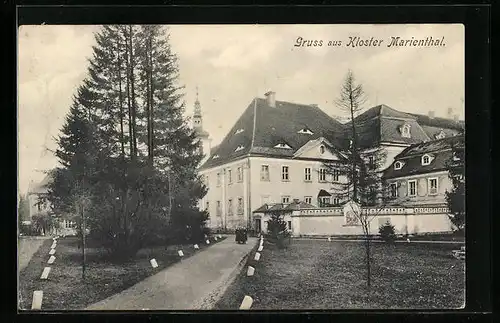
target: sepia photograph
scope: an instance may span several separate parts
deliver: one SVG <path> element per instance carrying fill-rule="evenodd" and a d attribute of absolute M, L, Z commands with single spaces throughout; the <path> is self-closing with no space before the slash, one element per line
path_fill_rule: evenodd
<path fill-rule="evenodd" d="M 18 255 L 18 311 L 298 310 L 348 310 L 352 309 L 419 310 L 461 309 L 465 307 L 465 58 L 465 27 L 461 24 L 340 24 L 158 25 L 42 25 L 20 25 L 17 31 Z"/>

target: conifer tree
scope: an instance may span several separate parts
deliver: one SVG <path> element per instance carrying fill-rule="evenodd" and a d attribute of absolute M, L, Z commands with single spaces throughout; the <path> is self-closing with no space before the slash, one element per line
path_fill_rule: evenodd
<path fill-rule="evenodd" d="M 203 222 L 203 216 L 197 215 L 196 202 L 207 193 L 195 171 L 201 157 L 193 130 L 188 125 L 183 116 L 182 88 L 177 85 L 178 75 L 177 60 L 170 48 L 167 31 L 159 26 L 133 26 L 111 25 L 103 27 L 95 36 L 96 42 L 89 64 L 88 75 L 78 90 L 61 135 L 57 140 L 58 146 L 56 153 L 61 165 L 54 173 L 56 178 L 50 190 L 50 197 L 56 209 L 72 213 L 77 209 L 82 210 L 75 201 L 90 201 L 84 215 L 94 236 L 120 258 L 131 256 L 153 237 L 159 238 L 168 233 L 172 216 L 190 216 Z"/>
<path fill-rule="evenodd" d="M 348 213 L 353 216 L 346 218 L 347 225 L 356 225 L 361 227 L 364 239 L 367 288 L 371 287 L 371 265 L 372 261 L 371 248 L 371 222 L 380 212 L 384 208 L 386 189 L 382 176 L 382 167 L 385 163 L 386 153 L 382 147 L 366 147 L 361 141 L 365 124 L 357 118 L 365 109 L 366 96 L 362 84 L 357 83 L 353 72 L 349 70 L 342 84 L 339 97 L 336 101 L 337 106 L 346 114 L 349 121 L 345 126 L 346 140 L 340 150 L 343 161 L 325 163 L 327 172 L 339 178 L 344 177 L 345 181 L 332 183 L 334 194 L 342 200 L 350 199 L 359 206 L 377 207 L 377 213 L 363 212 L 362 208 L 352 206 Z"/>

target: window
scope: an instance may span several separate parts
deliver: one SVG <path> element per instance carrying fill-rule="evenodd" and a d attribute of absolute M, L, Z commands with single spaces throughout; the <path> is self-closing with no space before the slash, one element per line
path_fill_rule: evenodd
<path fill-rule="evenodd" d="M 397 187 L 397 183 L 391 183 L 390 186 L 390 197 L 392 198 L 396 198 L 398 195 Z"/>
<path fill-rule="evenodd" d="M 431 178 L 427 181 L 429 181 L 429 195 L 436 195 L 438 192 L 438 179 L 436 178 Z"/>
<path fill-rule="evenodd" d="M 332 180 L 335 182 L 338 182 L 339 180 L 340 170 L 336 169 L 334 169 L 333 172 L 332 176 Z"/>
<path fill-rule="evenodd" d="M 233 205 L 232 201 L 233 203 L 232 199 L 229 199 L 228 202 L 228 209 L 227 214 L 229 215 L 233 215 Z"/>
<path fill-rule="evenodd" d="M 220 186 L 221 184 L 221 174 L 220 173 L 221 172 L 217 173 L 217 186 Z"/>
<path fill-rule="evenodd" d="M 267 165 L 262 165 L 261 168 L 261 181 L 269 181 L 270 179 L 269 170 L 269 166 Z"/>
<path fill-rule="evenodd" d="M 262 195 L 261 198 L 261 205 L 268 204 L 270 201 L 270 196 L 268 195 Z"/>
<path fill-rule="evenodd" d="M 228 184 L 232 184 L 232 170 L 230 169 L 228 169 Z"/>
<path fill-rule="evenodd" d="M 242 182 L 243 180 L 243 169 L 242 167 L 238 167 L 237 172 L 237 178 L 238 182 Z"/>
<path fill-rule="evenodd" d="M 320 147 L 320 154 L 324 154 L 325 150 L 325 148 L 322 144 Z"/>
<path fill-rule="evenodd" d="M 237 212 L 238 214 L 242 214 L 244 213 L 243 210 L 244 210 L 243 203 L 243 198 L 241 197 L 238 198 Z"/>
<path fill-rule="evenodd" d="M 281 201 L 282 199 L 282 203 L 286 204 L 290 202 L 290 196 L 282 196 Z"/>
<path fill-rule="evenodd" d="M 207 174 L 204 178 L 204 183 L 207 189 L 209 188 L 209 177 Z"/>
<path fill-rule="evenodd" d="M 304 203 L 312 204 L 312 196 L 305 196 L 304 201 L 306 202 Z"/>
<path fill-rule="evenodd" d="M 221 216 L 221 201 L 217 201 L 216 204 L 216 214 L 217 216 Z"/>
<path fill-rule="evenodd" d="M 288 230 L 292 230 L 292 221 L 288 221 Z"/>
<path fill-rule="evenodd" d="M 411 137 L 410 129 L 412 127 L 408 124 L 404 124 L 401 128 L 401 133 L 402 137 L 408 138 L 412 138 Z"/>
<path fill-rule="evenodd" d="M 304 176 L 305 174 L 304 180 L 309 182 L 310 180 L 311 182 L 311 168 L 305 168 L 305 172 Z"/>
<path fill-rule="evenodd" d="M 289 167 L 287 166 L 282 166 L 282 181 L 289 181 Z"/>
<path fill-rule="evenodd" d="M 320 205 L 318 206 L 322 207 L 325 207 L 330 205 L 331 198 L 328 196 L 321 196 L 319 199 L 319 203 Z"/>
<path fill-rule="evenodd" d="M 395 170 L 399 170 L 403 167 L 403 163 L 399 161 L 398 161 L 394 163 L 394 168 Z"/>
<path fill-rule="evenodd" d="M 276 145 L 275 144 L 274 148 L 280 148 L 287 149 L 291 149 L 291 148 L 288 144 L 284 143 L 280 143 Z"/>
<path fill-rule="evenodd" d="M 375 160 L 374 156 L 369 156 L 368 161 L 368 165 L 369 169 L 373 170 L 374 169 L 376 168 L 375 161 Z"/>
<path fill-rule="evenodd" d="M 416 180 L 412 180 L 408 181 L 408 195 L 411 196 L 415 196 L 417 195 L 417 191 Z"/>
<path fill-rule="evenodd" d="M 208 212 L 209 208 L 209 201 L 206 202 L 205 210 L 207 210 Z"/>
<path fill-rule="evenodd" d="M 333 205 L 338 206 L 340 203 L 340 199 L 338 198 L 333 198 Z"/>
<path fill-rule="evenodd" d="M 319 182 L 325 182 L 326 180 L 326 169 L 319 169 Z"/>
<path fill-rule="evenodd" d="M 431 156 L 427 155 L 423 155 L 421 161 L 422 165 L 429 165 L 431 162 Z"/>

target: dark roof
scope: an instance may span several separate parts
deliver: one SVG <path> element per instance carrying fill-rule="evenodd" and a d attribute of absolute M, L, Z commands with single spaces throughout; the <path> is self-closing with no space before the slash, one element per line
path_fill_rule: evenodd
<path fill-rule="evenodd" d="M 321 189 L 318 194 L 318 197 L 327 196 L 331 196 L 331 194 L 325 190 L 323 189 Z"/>
<path fill-rule="evenodd" d="M 315 208 L 314 206 L 310 204 L 303 201 L 296 201 L 287 204 L 281 203 L 264 204 L 252 212 L 255 213 L 270 213 L 270 212 L 279 210 L 286 211 L 300 210 L 301 209 Z"/>
<path fill-rule="evenodd" d="M 439 117 L 432 117 L 432 118 L 427 115 L 423 115 L 411 113 L 407 114 L 416 118 L 417 122 L 423 126 L 428 126 L 440 128 L 459 130 L 463 129 L 465 125 L 464 121 L 460 120 L 456 121 L 452 119 L 448 119 Z"/>
<path fill-rule="evenodd" d="M 439 171 L 445 170 L 448 162 L 453 156 L 452 150 L 451 149 L 452 145 L 458 145 L 463 144 L 463 136 L 456 136 L 430 141 L 423 143 L 412 145 L 408 147 L 395 157 L 393 164 L 384 171 L 384 176 L 387 178 L 392 178 Z M 434 158 L 430 164 L 425 166 L 421 164 L 421 157 L 425 154 L 431 154 Z M 405 164 L 401 169 L 397 170 L 394 169 L 394 163 L 401 160 Z"/>
<path fill-rule="evenodd" d="M 343 125 L 329 116 L 318 107 L 282 101 L 276 101 L 276 107 L 269 107 L 265 99 L 256 97 L 249 105 L 210 157 L 201 167 L 203 169 L 221 165 L 248 155 L 261 155 L 281 157 L 291 157 L 298 149 L 311 140 L 324 137 L 338 147 L 343 136 Z M 292 149 L 273 148 L 280 143 L 289 145 Z M 297 133 L 301 130 L 306 128 L 312 131 L 313 135 Z M 240 145 L 242 149 L 235 151 Z M 242 132 L 236 133 L 241 128 Z"/>
<path fill-rule="evenodd" d="M 386 142 L 403 144 L 408 145 L 415 144 L 434 139 L 436 134 L 443 130 L 446 136 L 456 135 L 461 128 L 462 123 L 447 119 L 441 118 L 433 118 L 423 115 L 401 112 L 389 107 L 386 105 L 379 105 L 367 110 L 355 118 L 358 134 L 358 145 L 362 148 L 367 148 L 376 146 L 381 142 Z M 410 125 L 411 138 L 401 137 L 400 129 L 405 123 Z M 351 121 L 345 124 L 345 137 L 349 139 Z"/>

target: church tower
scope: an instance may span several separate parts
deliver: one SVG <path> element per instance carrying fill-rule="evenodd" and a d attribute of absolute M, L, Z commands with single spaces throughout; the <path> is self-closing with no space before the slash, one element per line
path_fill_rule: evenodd
<path fill-rule="evenodd" d="M 197 137 L 201 142 L 201 146 L 202 152 L 204 156 L 202 163 L 209 157 L 211 148 L 211 140 L 208 133 L 203 128 L 201 106 L 198 95 L 198 86 L 196 89 L 196 100 L 194 104 L 193 127 L 196 133 Z"/>

